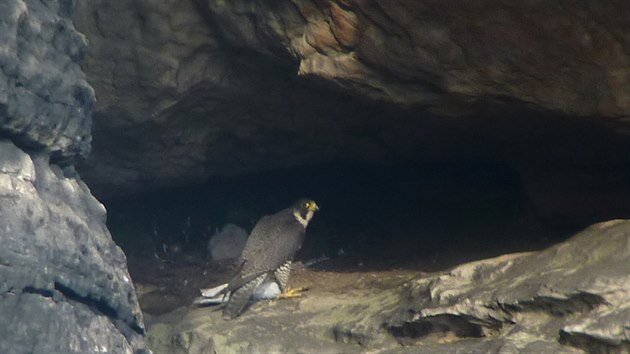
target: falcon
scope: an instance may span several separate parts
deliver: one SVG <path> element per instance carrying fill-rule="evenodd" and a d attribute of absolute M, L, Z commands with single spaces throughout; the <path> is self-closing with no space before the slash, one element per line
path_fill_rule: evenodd
<path fill-rule="evenodd" d="M 291 297 L 298 296 L 298 289 L 292 289 L 287 286 L 293 258 L 302 245 L 305 235 L 305 230 L 315 213 L 319 208 L 313 200 L 307 199 L 302 199 L 290 207 L 271 215 L 264 216 L 257 222 L 245 244 L 241 257 L 241 262 L 236 275 L 217 295 L 223 295 L 224 298 L 229 297 L 223 311 L 223 317 L 227 319 L 235 318 L 241 314 L 252 296 L 262 288 L 268 288 L 270 284 L 276 284 L 281 293 L 279 297 Z"/>

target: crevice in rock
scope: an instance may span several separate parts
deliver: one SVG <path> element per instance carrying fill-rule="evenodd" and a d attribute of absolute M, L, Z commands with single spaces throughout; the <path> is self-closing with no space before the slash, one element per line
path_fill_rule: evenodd
<path fill-rule="evenodd" d="M 520 302 L 517 304 L 507 304 L 503 306 L 507 309 L 524 312 L 527 311 L 543 311 L 553 316 L 564 316 L 576 313 L 581 313 L 590 311 L 600 305 L 606 304 L 606 300 L 602 296 L 585 292 L 571 294 L 565 298 L 561 298 L 550 296 L 536 296 L 533 300 Z"/>
<path fill-rule="evenodd" d="M 142 335 L 145 333 L 145 330 L 136 323 L 125 319 L 120 319 L 118 311 L 105 301 L 95 299 L 88 295 L 84 296 L 81 295 L 71 288 L 58 282 L 54 282 L 54 289 L 58 291 L 70 300 L 81 303 L 89 307 L 96 312 L 100 313 L 112 320 L 116 327 L 130 340 L 129 331 L 130 330 Z M 124 326 L 120 326 L 124 323 Z"/>
<path fill-rule="evenodd" d="M 484 320 L 477 317 L 463 314 L 458 315 L 447 313 L 425 316 L 417 320 L 410 321 L 399 324 L 386 326 L 388 332 L 402 342 L 406 342 L 427 336 L 431 334 L 451 332 L 457 337 L 468 337 L 477 338 L 491 336 L 499 333 L 504 324 L 511 325 L 516 324 L 512 321 L 507 319 L 511 318 L 514 313 L 519 312 L 541 311 L 551 316 L 560 317 L 578 313 L 588 312 L 598 306 L 606 303 L 605 299 L 601 296 L 584 292 L 569 295 L 566 299 L 557 298 L 550 296 L 538 296 L 530 301 L 523 301 L 516 304 L 510 304 L 500 303 L 492 309 L 505 312 L 504 320 Z M 565 332 L 563 336 L 569 338 L 564 341 L 569 341 L 571 334 Z"/>
<path fill-rule="evenodd" d="M 29 286 L 22 289 L 22 293 L 32 294 L 39 295 L 44 296 L 42 297 L 52 298 L 54 297 L 54 293 L 52 290 L 48 289 L 43 289 L 37 288 L 30 286 Z"/>
<path fill-rule="evenodd" d="M 428 316 L 416 321 L 407 322 L 400 325 L 387 327 L 390 334 L 399 339 L 417 339 L 431 334 L 451 332 L 458 337 L 467 337 L 478 338 L 487 336 L 490 331 L 494 331 L 501 328 L 503 322 L 497 321 L 491 323 L 487 321 L 482 321 L 471 316 L 448 314 L 442 314 L 434 316 Z"/>
<path fill-rule="evenodd" d="M 571 333 L 561 330 L 559 334 L 559 342 L 564 345 L 566 345 L 583 350 L 588 353 L 607 354 L 622 353 L 626 353 L 630 352 L 630 343 L 626 342 L 618 343 L 612 343 L 596 337 L 583 333 Z"/>

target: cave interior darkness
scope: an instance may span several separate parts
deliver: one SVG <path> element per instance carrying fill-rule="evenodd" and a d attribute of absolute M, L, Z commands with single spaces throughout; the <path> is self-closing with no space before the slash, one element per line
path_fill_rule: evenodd
<path fill-rule="evenodd" d="M 204 184 L 158 191 L 131 198 L 108 201 L 108 224 L 114 239 L 127 254 L 131 276 L 138 282 L 159 284 L 181 294 L 169 309 L 155 311 L 161 313 L 191 301 L 198 293 L 198 288 L 213 285 L 207 276 L 208 272 L 225 273 L 224 280 L 229 276 L 229 269 L 213 267 L 207 258 L 207 242 L 217 229 L 230 221 L 250 231 L 260 216 L 283 209 L 302 196 L 312 198 L 318 202 L 320 210 L 309 226 L 305 243 L 297 256 L 298 261 L 306 262 L 324 256 L 331 259 L 314 264 L 312 268 L 327 271 L 354 272 L 396 269 L 415 269 L 422 272 L 443 270 L 461 263 L 508 253 L 540 249 L 560 241 L 592 222 L 586 219 L 583 225 L 556 225 L 541 219 L 529 205 L 518 175 L 505 164 L 474 161 L 462 162 L 411 162 L 392 165 L 376 165 L 348 162 L 299 167 L 237 177 L 213 179 Z M 182 277 L 190 278 L 186 292 L 179 284 Z"/>
<path fill-rule="evenodd" d="M 313 198 L 321 207 L 307 230 L 307 238 L 297 258 L 303 261 L 325 256 L 351 268 L 360 265 L 367 267 L 431 265 L 450 252 L 488 256 L 513 251 L 531 250 L 570 234 L 575 228 L 559 228 L 537 221 L 534 212 L 529 209 L 517 175 L 503 163 L 469 162 L 400 163 L 393 165 L 376 165 L 361 163 L 343 162 L 278 170 L 232 178 L 215 178 L 205 184 L 159 191 L 128 199 L 113 200 L 108 205 L 108 224 L 115 240 L 128 254 L 144 255 L 148 252 L 161 256 L 167 250 L 205 257 L 207 240 L 228 221 L 250 230 L 260 217 L 285 208 L 301 197 Z M 439 260 L 446 263 L 462 261 L 462 259 Z"/>

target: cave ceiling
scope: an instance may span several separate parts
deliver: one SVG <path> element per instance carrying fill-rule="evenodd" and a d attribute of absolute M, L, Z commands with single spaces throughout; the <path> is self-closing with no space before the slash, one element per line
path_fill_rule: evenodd
<path fill-rule="evenodd" d="M 350 160 L 384 164 L 398 161 L 473 160 L 504 161 L 538 185 L 537 169 L 549 167 L 590 175 L 593 168 L 609 176 L 628 166 L 628 126 L 630 107 L 630 38 L 624 30 L 628 12 L 618 11 L 617 0 L 604 4 L 557 2 L 553 4 L 483 1 L 453 6 L 437 1 L 409 2 L 371 1 L 164 1 L 78 1 L 73 17 L 76 25 L 90 43 L 83 68 L 98 97 L 94 113 L 93 152 L 79 170 L 96 195 L 106 198 L 171 186 L 198 183 L 214 176 L 231 176 L 296 166 Z"/>

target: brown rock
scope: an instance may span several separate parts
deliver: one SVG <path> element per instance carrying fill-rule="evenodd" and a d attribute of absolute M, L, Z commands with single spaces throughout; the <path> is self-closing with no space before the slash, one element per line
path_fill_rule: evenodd
<path fill-rule="evenodd" d="M 529 198 L 542 217 L 570 214 L 578 206 L 577 219 L 602 220 L 589 205 L 620 205 L 603 216 L 623 216 L 628 189 L 623 184 L 630 158 L 621 152 L 629 150 L 628 40 L 624 31 L 630 9 L 620 0 L 594 6 L 588 3 L 505 3 L 486 1 L 454 5 L 436 1 L 411 2 L 397 1 L 198 1 L 194 4 L 171 1 L 139 0 L 135 2 L 86 0 L 77 5 L 74 21 L 91 43 L 84 69 L 99 98 L 94 115 L 93 154 L 79 170 L 97 196 L 104 198 L 177 185 L 199 183 L 216 176 L 226 176 L 342 160 L 384 163 L 395 161 L 503 161 L 519 172 Z M 556 196 L 544 192 L 571 183 L 572 174 L 603 175 Z M 592 195 L 581 188 L 605 183 L 615 174 L 622 176 L 602 195 Z M 536 171 L 552 168 L 557 178 L 547 180 Z"/>

